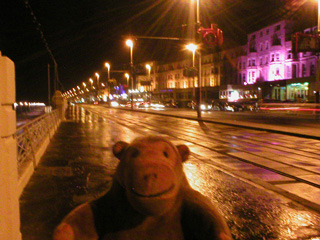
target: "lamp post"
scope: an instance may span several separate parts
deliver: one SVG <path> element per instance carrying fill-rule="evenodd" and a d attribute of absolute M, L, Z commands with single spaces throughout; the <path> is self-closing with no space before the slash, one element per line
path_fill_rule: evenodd
<path fill-rule="evenodd" d="M 130 75 L 127 73 L 124 74 L 127 79 L 127 84 L 129 89 L 129 81 Z"/>
<path fill-rule="evenodd" d="M 199 49 L 198 54 L 199 63 L 198 68 L 198 76 L 199 90 L 199 94 L 197 110 L 197 114 L 198 118 L 201 118 L 201 104 L 202 98 L 201 87 L 202 83 L 201 74 L 201 67 L 202 61 L 201 52 Z M 200 20 L 200 0 L 197 0 L 196 3 L 196 25 L 197 29 L 200 28 L 201 23 Z M 196 34 L 194 37 L 195 41 L 196 39 Z"/>
<path fill-rule="evenodd" d="M 99 78 L 100 76 L 96 71 L 95 75 L 97 79 L 97 97 L 99 101 L 99 86 L 100 88 L 99 83 Z"/>
<path fill-rule="evenodd" d="M 108 76 L 107 80 L 108 88 L 108 102 L 110 99 L 110 90 L 111 92 L 110 85 L 110 65 L 107 61 L 105 64 L 105 68 L 106 66 L 108 70 Z"/>
<path fill-rule="evenodd" d="M 195 64 L 195 53 L 197 49 L 197 45 L 196 45 L 192 43 L 190 45 L 189 43 L 186 47 L 187 50 L 191 51 L 193 55 L 192 70 L 193 87 L 193 97 L 194 99 L 196 98 L 195 89 L 196 91 L 195 86 L 195 78 L 194 74 Z"/>
<path fill-rule="evenodd" d="M 133 41 L 130 39 L 129 38 L 126 42 L 126 44 L 130 49 L 130 64 L 131 80 L 131 109 L 133 109 L 133 92 L 132 94 L 133 88 Z"/>
<path fill-rule="evenodd" d="M 149 86 L 150 89 L 149 90 L 151 91 L 151 65 L 150 64 L 146 64 L 146 68 L 148 71 L 148 81 L 150 81 L 150 88 Z"/>
<path fill-rule="evenodd" d="M 97 87 L 99 90 L 99 78 L 100 76 L 96 71 L 95 75 L 97 79 Z"/>

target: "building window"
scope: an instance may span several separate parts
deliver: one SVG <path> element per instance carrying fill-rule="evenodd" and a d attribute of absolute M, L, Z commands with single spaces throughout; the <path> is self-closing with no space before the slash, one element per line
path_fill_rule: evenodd
<path fill-rule="evenodd" d="M 243 82 L 247 81 L 246 80 L 246 76 L 244 72 L 242 78 Z"/>
<path fill-rule="evenodd" d="M 252 66 L 255 66 L 255 59 L 252 59 Z"/>
<path fill-rule="evenodd" d="M 260 65 L 264 64 L 262 62 L 262 58 L 260 58 Z"/>
<path fill-rule="evenodd" d="M 260 51 L 263 51 L 263 43 L 260 43 Z"/>
<path fill-rule="evenodd" d="M 269 29 L 266 30 L 266 35 L 269 35 Z"/>
<path fill-rule="evenodd" d="M 274 62 L 274 56 L 275 58 L 274 54 L 271 54 L 271 62 Z"/>
<path fill-rule="evenodd" d="M 275 32 L 280 30 L 281 26 L 279 25 L 277 25 L 274 30 Z"/>
<path fill-rule="evenodd" d="M 269 46 L 269 42 L 267 40 L 265 46 L 266 44 L 266 50 L 268 50 Z"/>
<path fill-rule="evenodd" d="M 246 62 L 243 62 L 243 69 L 246 69 Z"/>
<path fill-rule="evenodd" d="M 267 55 L 265 59 L 266 60 L 265 64 L 268 64 L 268 59 L 269 59 Z"/>
<path fill-rule="evenodd" d="M 239 82 L 241 83 L 242 78 L 242 74 L 240 72 L 239 74 Z"/>
<path fill-rule="evenodd" d="M 315 74 L 315 65 L 312 63 L 310 66 L 310 76 L 314 76 Z"/>
<path fill-rule="evenodd" d="M 250 68 L 251 64 L 251 60 L 248 60 L 248 65 Z"/>
<path fill-rule="evenodd" d="M 173 75 L 172 74 L 168 74 L 170 75 L 167 75 L 167 80 L 172 80 L 173 79 Z"/>
<path fill-rule="evenodd" d="M 242 65 L 241 67 L 241 62 L 239 62 L 239 69 L 241 69 Z"/>
<path fill-rule="evenodd" d="M 291 59 L 292 57 L 292 53 L 293 52 L 289 51 L 288 50 L 287 59 Z"/>
<path fill-rule="evenodd" d="M 306 75 L 306 65 L 304 64 L 302 64 L 302 77 L 305 77 Z"/>
<path fill-rule="evenodd" d="M 272 37 L 272 44 L 273 46 L 280 45 L 281 45 L 281 38 L 277 35 L 279 34 L 274 33 Z"/>
<path fill-rule="evenodd" d="M 260 37 L 263 37 L 263 32 L 261 31 L 260 33 Z"/>
<path fill-rule="evenodd" d="M 278 53 L 276 53 L 276 61 L 279 61 L 280 59 L 280 54 Z"/>
<path fill-rule="evenodd" d="M 210 86 L 214 86 L 214 79 L 212 77 L 210 80 Z"/>

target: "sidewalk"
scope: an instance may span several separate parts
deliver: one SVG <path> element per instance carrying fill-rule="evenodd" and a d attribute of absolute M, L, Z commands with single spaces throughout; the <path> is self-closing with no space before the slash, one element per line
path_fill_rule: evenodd
<path fill-rule="evenodd" d="M 41 161 L 23 192 L 20 198 L 21 232 L 24 240 L 51 240 L 53 231 L 62 218 L 75 207 L 84 202 L 94 199 L 105 191 L 110 186 L 112 170 L 117 163 L 110 152 L 109 146 L 110 142 L 101 142 L 101 132 L 99 126 L 88 130 L 88 125 L 79 122 L 63 121 L 53 138 Z M 102 164 L 106 168 L 101 168 Z M 98 122 L 94 124 L 102 124 Z"/>

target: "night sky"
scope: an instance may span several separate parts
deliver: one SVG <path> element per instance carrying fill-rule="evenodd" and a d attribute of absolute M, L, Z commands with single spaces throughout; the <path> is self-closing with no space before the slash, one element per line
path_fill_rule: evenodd
<path fill-rule="evenodd" d="M 104 62 L 109 61 L 113 70 L 126 70 L 130 61 L 129 49 L 125 44 L 126 36 L 188 37 L 194 21 L 194 14 L 189 0 L 65 0 L 2 0 L 0 4 L 0 52 L 15 62 L 16 70 L 17 100 L 47 102 L 48 96 L 48 63 L 51 67 L 51 78 L 53 78 L 53 57 L 58 65 L 59 80 L 66 91 L 93 77 L 95 72 L 101 72 Z M 209 27 L 211 23 L 217 23 L 224 33 L 225 44 L 246 44 L 246 34 L 250 33 L 284 18 L 294 18 L 315 26 L 317 22 L 317 0 L 200 0 L 200 17 L 203 27 Z M 182 41 L 154 40 L 138 38 L 134 44 L 134 63 L 153 60 L 166 61 L 178 60 L 186 57 L 188 53 L 182 48 L 186 42 Z M 111 73 L 111 77 L 119 77 L 115 74 Z"/>

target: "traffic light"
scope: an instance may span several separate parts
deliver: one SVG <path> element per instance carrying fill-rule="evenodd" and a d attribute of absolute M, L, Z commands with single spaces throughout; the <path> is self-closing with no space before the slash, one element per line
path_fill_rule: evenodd
<path fill-rule="evenodd" d="M 198 34 L 199 32 L 202 36 L 202 40 L 204 44 L 208 47 L 212 47 L 221 46 L 223 43 L 223 34 L 222 30 L 216 27 L 215 24 L 211 24 L 211 28 L 204 28 L 200 27 L 198 30 Z"/>

